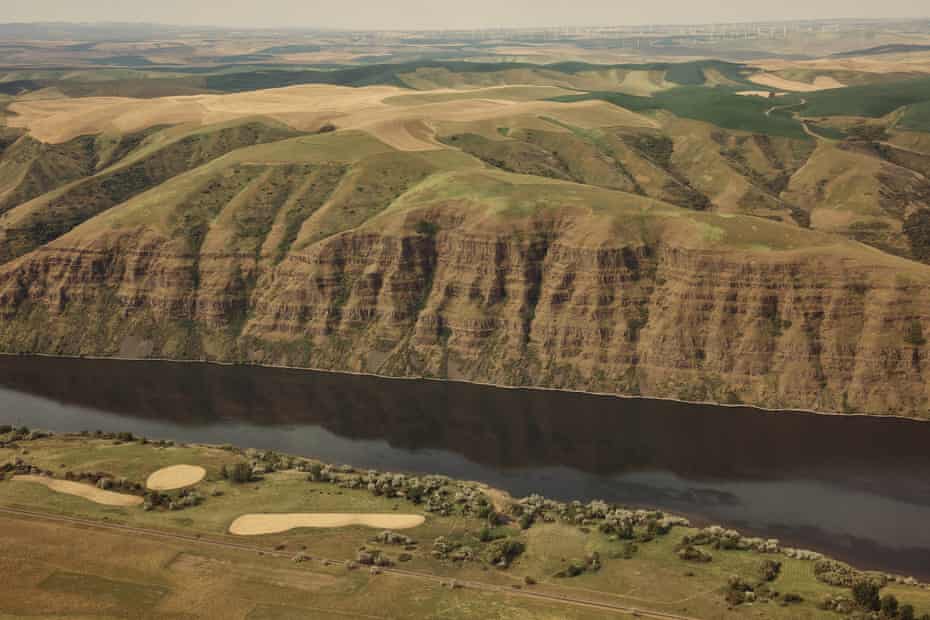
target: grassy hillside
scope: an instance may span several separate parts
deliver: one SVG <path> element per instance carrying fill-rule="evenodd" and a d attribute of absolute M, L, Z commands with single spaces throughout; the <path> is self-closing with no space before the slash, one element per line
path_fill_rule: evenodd
<path fill-rule="evenodd" d="M 423 90 L 445 86 L 457 87 L 525 84 L 563 86 L 568 84 L 578 88 L 612 90 L 642 94 L 678 85 L 698 86 L 707 83 L 747 84 L 744 75 L 751 70 L 742 65 L 712 60 L 680 63 L 618 64 L 597 64 L 585 62 L 563 62 L 548 64 L 520 62 L 487 62 L 435 60 L 309 67 L 270 63 L 249 64 L 250 59 L 244 56 L 233 58 L 237 63 L 195 67 L 151 64 L 140 57 L 126 57 L 125 62 L 99 58 L 99 64 L 120 64 L 123 68 L 86 69 L 73 71 L 51 70 L 0 72 L 0 94 L 17 95 L 52 87 L 69 96 L 113 96 L 150 97 L 193 94 L 205 92 L 240 92 L 305 84 L 325 84 L 359 87 L 373 85 L 390 85 Z"/>
<path fill-rule="evenodd" d="M 901 107 L 924 103 L 930 100 L 930 77 L 912 80 L 883 84 L 864 85 L 805 94 L 807 102 L 803 109 L 804 116 L 845 116 L 882 117 Z"/>
<path fill-rule="evenodd" d="M 930 100 L 908 105 L 896 124 L 896 127 L 907 130 L 926 132 L 930 133 Z"/>
<path fill-rule="evenodd" d="M 82 71 L 25 71 L 9 78 L 70 82 L 94 90 L 93 76 L 112 87 L 182 83 L 238 92 L 194 97 L 75 99 L 54 91 L 11 97 L 0 152 L 0 342 L 6 350 L 256 362 L 709 400 L 925 416 L 924 291 L 930 254 L 930 172 L 924 160 L 930 141 L 922 131 L 923 102 L 910 103 L 883 116 L 799 116 L 802 109 L 851 95 L 849 106 L 880 86 L 788 94 L 747 84 L 745 65 L 698 61 L 642 64 L 420 62 L 333 67 L 268 67 L 106 68 L 96 77 Z M 819 71 L 794 77 L 784 88 L 817 84 Z M 317 85 L 259 91 L 249 89 L 308 81 Z M 913 81 L 897 88 L 921 97 Z"/>
<path fill-rule="evenodd" d="M 729 129 L 802 139 L 808 139 L 799 122 L 790 116 L 768 112 L 775 104 L 765 98 L 737 95 L 733 89 L 723 88 L 685 87 L 665 91 L 648 98 L 616 93 L 595 92 L 557 97 L 556 101 L 568 102 L 594 99 L 603 100 L 625 108 L 637 111 L 668 110 L 680 117 L 703 121 Z M 786 105 L 800 101 L 796 96 L 779 98 L 778 105 Z"/>
<path fill-rule="evenodd" d="M 144 143 L 145 136 L 128 136 L 118 142 L 108 155 L 121 154 L 127 155 L 108 168 L 88 177 L 97 162 L 86 168 L 84 178 L 55 189 L 51 182 L 34 192 L 38 198 L 13 203 L 2 216 L 3 235 L 0 239 L 0 255 L 7 259 L 23 254 L 52 240 L 98 214 L 164 182 L 180 173 L 197 167 L 243 146 L 284 139 L 296 133 L 281 126 L 259 122 L 246 122 L 178 136 L 168 130 L 167 137 L 154 134 Z M 92 146 L 97 142 L 92 138 L 80 138 L 79 144 Z M 53 181 L 61 182 L 61 177 L 54 177 Z M 27 185 L 19 191 L 26 191 L 31 186 Z"/>

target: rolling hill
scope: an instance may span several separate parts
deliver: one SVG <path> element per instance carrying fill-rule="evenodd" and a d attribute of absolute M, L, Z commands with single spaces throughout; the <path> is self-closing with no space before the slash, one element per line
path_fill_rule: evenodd
<path fill-rule="evenodd" d="M 365 66 L 326 74 L 273 70 L 192 76 L 205 91 L 196 95 L 11 97 L 0 146 L 0 349 L 10 352 L 211 360 L 296 366 L 788 407 L 928 417 L 927 342 L 930 272 L 930 138 L 921 131 L 923 84 L 917 81 L 786 95 L 748 81 L 750 70 L 727 62 L 623 66 L 431 63 Z M 896 91 L 895 108 L 875 107 L 876 93 Z"/>

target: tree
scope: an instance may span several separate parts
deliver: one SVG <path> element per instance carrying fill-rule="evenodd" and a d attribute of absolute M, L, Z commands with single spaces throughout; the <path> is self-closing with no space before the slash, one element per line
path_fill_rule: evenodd
<path fill-rule="evenodd" d="M 235 483 L 246 483 L 252 480 L 253 473 L 251 465 L 247 463 L 236 463 L 232 468 L 229 474 L 231 481 Z"/>
<path fill-rule="evenodd" d="M 925 344 L 926 340 L 923 334 L 922 326 L 919 320 L 913 319 L 909 324 L 906 330 L 904 339 L 907 344 L 914 346 L 921 346 Z"/>
<path fill-rule="evenodd" d="M 889 618 L 893 618 L 897 616 L 899 604 L 897 598 L 893 594 L 888 594 L 881 598 L 881 611 L 884 616 Z"/>
<path fill-rule="evenodd" d="M 759 577 L 764 581 L 774 581 L 779 574 L 781 569 L 781 564 L 779 561 L 768 559 L 764 559 L 759 569 Z"/>
<path fill-rule="evenodd" d="M 513 561 L 525 551 L 525 545 L 519 540 L 509 539 L 498 539 L 489 545 L 485 552 L 485 559 L 490 563 L 500 568 L 506 568 L 510 566 Z"/>
<path fill-rule="evenodd" d="M 855 583 L 852 588 L 852 591 L 855 602 L 861 607 L 868 610 L 876 611 L 881 608 L 881 602 L 879 598 L 879 589 L 877 585 L 870 581 L 865 580 Z"/>
<path fill-rule="evenodd" d="M 437 233 L 439 229 L 438 225 L 432 222 L 425 220 L 420 220 L 415 224 L 415 229 L 418 234 L 429 237 L 434 237 Z"/>

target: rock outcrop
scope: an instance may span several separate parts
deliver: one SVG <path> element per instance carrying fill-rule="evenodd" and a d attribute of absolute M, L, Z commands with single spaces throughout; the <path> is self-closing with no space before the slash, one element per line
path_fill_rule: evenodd
<path fill-rule="evenodd" d="M 372 372 L 397 376 L 432 376 L 509 385 L 526 385 L 834 411 L 927 416 L 927 356 L 923 334 L 930 307 L 923 266 L 868 250 L 853 257 L 830 249 L 758 252 L 688 247 L 671 237 L 613 243 L 583 235 L 591 216 L 536 217 L 499 231 L 476 229 L 439 214 L 435 230 L 418 232 L 413 225 L 357 228 L 289 253 L 279 264 L 256 260 L 254 255 L 184 253 L 177 242 L 141 227 L 84 237 L 69 235 L 3 266 L 0 272 L 0 349 L 13 352 L 216 360 Z"/>

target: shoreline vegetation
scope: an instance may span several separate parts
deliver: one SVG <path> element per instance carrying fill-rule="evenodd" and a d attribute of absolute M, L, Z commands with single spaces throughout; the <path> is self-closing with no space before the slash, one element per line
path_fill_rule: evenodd
<path fill-rule="evenodd" d="M 864 418 L 898 420 L 922 423 L 930 422 L 930 419 L 900 415 L 832 411 L 801 408 L 774 408 L 745 403 L 730 403 L 724 402 L 691 400 L 669 397 L 603 392 L 529 385 L 509 385 L 459 379 L 419 376 L 401 376 L 362 371 L 340 370 L 324 368 L 266 364 L 250 362 L 231 362 L 215 360 L 157 358 L 52 354 L 35 352 L 23 353 L 13 353 L 0 351 L 0 357 L 15 358 L 21 357 L 122 362 L 149 362 L 185 364 L 201 364 L 228 367 L 260 368 L 274 370 L 298 371 L 377 378 L 387 380 L 424 381 L 444 383 L 454 383 L 499 389 L 553 392 L 560 392 L 616 399 L 674 402 L 680 404 L 753 409 L 764 413 L 784 415 L 791 414 L 829 416 L 848 418 Z"/>
<path fill-rule="evenodd" d="M 505 577 L 521 582 L 521 588 L 580 587 L 610 593 L 621 576 L 654 572 L 657 577 L 682 579 L 681 592 L 695 594 L 689 585 L 710 590 L 709 604 L 734 609 L 744 606 L 780 611 L 771 617 L 821 617 L 799 614 L 804 610 L 866 618 L 930 618 L 930 587 L 912 577 L 860 570 L 813 551 L 783 546 L 778 540 L 749 537 L 718 525 L 694 527 L 688 519 L 655 510 L 635 509 L 598 500 L 562 502 L 535 495 L 517 499 L 483 484 L 445 477 L 359 469 L 279 452 L 141 438 L 127 432 L 56 433 L 0 424 L 0 505 L 135 526 L 217 535 L 236 534 L 234 524 L 266 514 L 296 521 L 294 527 L 258 529 L 248 538 L 270 542 L 276 550 L 296 549 L 292 559 L 300 565 L 321 545 L 351 573 L 365 567 L 372 576 L 400 564 L 447 577 L 455 590 L 456 579 Z M 138 506 L 99 506 L 81 497 L 56 493 L 54 480 L 138 498 Z M 138 482 L 158 471 L 176 471 L 197 467 L 207 472 L 203 478 L 173 490 L 153 490 Z M 388 529 L 371 536 L 380 515 L 404 529 L 404 535 Z M 20 476 L 49 480 L 49 484 L 10 484 Z M 337 545 L 325 532 L 343 532 Z M 299 526 L 318 517 L 323 525 Z M 695 617 L 717 617 L 702 611 Z"/>

